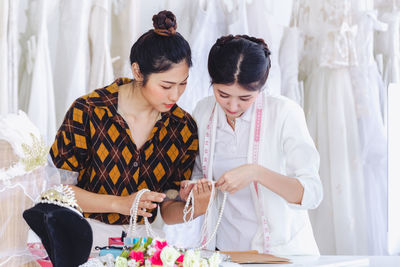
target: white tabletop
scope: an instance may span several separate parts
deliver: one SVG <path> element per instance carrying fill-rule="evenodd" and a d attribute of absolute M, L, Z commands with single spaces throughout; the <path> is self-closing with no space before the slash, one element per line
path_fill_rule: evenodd
<path fill-rule="evenodd" d="M 333 256 L 329 255 L 324 255 L 322 256 L 295 256 L 285 257 L 290 259 L 292 263 L 290 264 L 247 264 L 242 266 L 266 266 L 270 267 L 277 266 L 284 266 L 289 267 L 296 266 L 322 266 L 327 267 L 360 266 L 385 267 L 400 267 L 400 256 L 341 256 L 337 255 Z M 222 265 L 227 267 L 230 265 Z"/>

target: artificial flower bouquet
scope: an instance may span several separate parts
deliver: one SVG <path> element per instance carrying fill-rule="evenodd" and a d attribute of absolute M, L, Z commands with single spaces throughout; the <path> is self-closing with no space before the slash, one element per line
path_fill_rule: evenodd
<path fill-rule="evenodd" d="M 217 267 L 222 261 L 221 255 L 217 252 L 213 253 L 209 258 L 202 257 L 200 251 L 180 249 L 170 245 L 168 245 L 167 241 L 156 238 L 153 239 L 149 237 L 147 238 L 141 238 L 130 247 L 125 246 L 120 255 L 116 257 L 111 264 L 113 267 L 127 267 L 150 266 L 182 267 Z M 110 266 L 105 262 L 109 261 L 110 257 L 100 257 L 95 259 L 98 261 L 102 261 L 103 265 L 101 266 Z M 86 265 L 90 267 L 95 265 Z"/>

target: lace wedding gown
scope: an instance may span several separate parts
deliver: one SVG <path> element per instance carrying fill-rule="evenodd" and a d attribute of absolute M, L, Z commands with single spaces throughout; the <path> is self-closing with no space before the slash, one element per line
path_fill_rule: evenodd
<path fill-rule="evenodd" d="M 316 210 L 310 211 L 310 216 L 316 240 L 322 254 L 367 254 L 367 227 L 365 205 L 364 180 L 361 163 L 360 142 L 351 76 L 349 67 L 357 64 L 357 55 L 355 51 L 355 38 L 356 30 L 351 23 L 350 12 L 350 0 L 329 0 L 325 1 L 311 0 L 301 2 L 300 11 L 302 17 L 299 24 L 305 35 L 305 51 L 311 51 L 301 61 L 301 69 L 304 79 L 304 108 L 308 126 L 321 157 L 320 170 L 320 175 L 324 190 L 324 198 L 321 204 Z"/>

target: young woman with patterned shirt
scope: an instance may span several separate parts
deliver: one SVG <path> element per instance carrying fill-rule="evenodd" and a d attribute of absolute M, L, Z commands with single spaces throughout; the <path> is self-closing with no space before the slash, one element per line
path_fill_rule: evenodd
<path fill-rule="evenodd" d="M 120 78 L 108 86 L 96 90 L 85 96 L 78 98 L 69 109 L 53 143 L 50 153 L 56 167 L 79 172 L 77 184 L 72 187 L 79 205 L 91 224 L 94 234 L 94 245 L 107 245 L 107 238 L 111 236 L 119 236 L 129 222 L 130 209 L 138 191 L 144 188 L 152 190 L 143 194 L 140 202 L 138 215 L 148 217 L 151 223 L 157 214 L 157 205 L 160 204 L 162 216 L 167 224 L 182 221 L 182 210 L 185 203 L 166 198 L 165 192 L 175 192 L 175 197 L 180 188 L 181 181 L 189 179 L 198 150 L 197 126 L 191 116 L 175 104 L 185 89 L 191 63 L 191 52 L 188 43 L 176 30 L 176 18 L 170 11 L 163 11 L 153 17 L 154 30 L 150 30 L 141 36 L 132 47 L 130 58 L 134 79 Z M 197 205 L 196 215 L 203 213 L 201 205 Z M 144 217 L 139 217 L 142 223 Z"/>

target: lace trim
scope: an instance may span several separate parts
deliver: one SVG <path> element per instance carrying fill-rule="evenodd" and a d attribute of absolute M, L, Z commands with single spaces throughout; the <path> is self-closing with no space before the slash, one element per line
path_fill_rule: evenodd
<path fill-rule="evenodd" d="M 31 146 L 25 143 L 21 145 L 24 155 L 19 161 L 11 167 L 7 169 L 0 169 L 0 180 L 8 180 L 14 177 L 20 176 L 30 172 L 41 166 L 46 165 L 47 159 L 48 150 L 44 143 L 43 139 L 39 140 L 33 133 L 29 133 L 33 141 Z"/>

